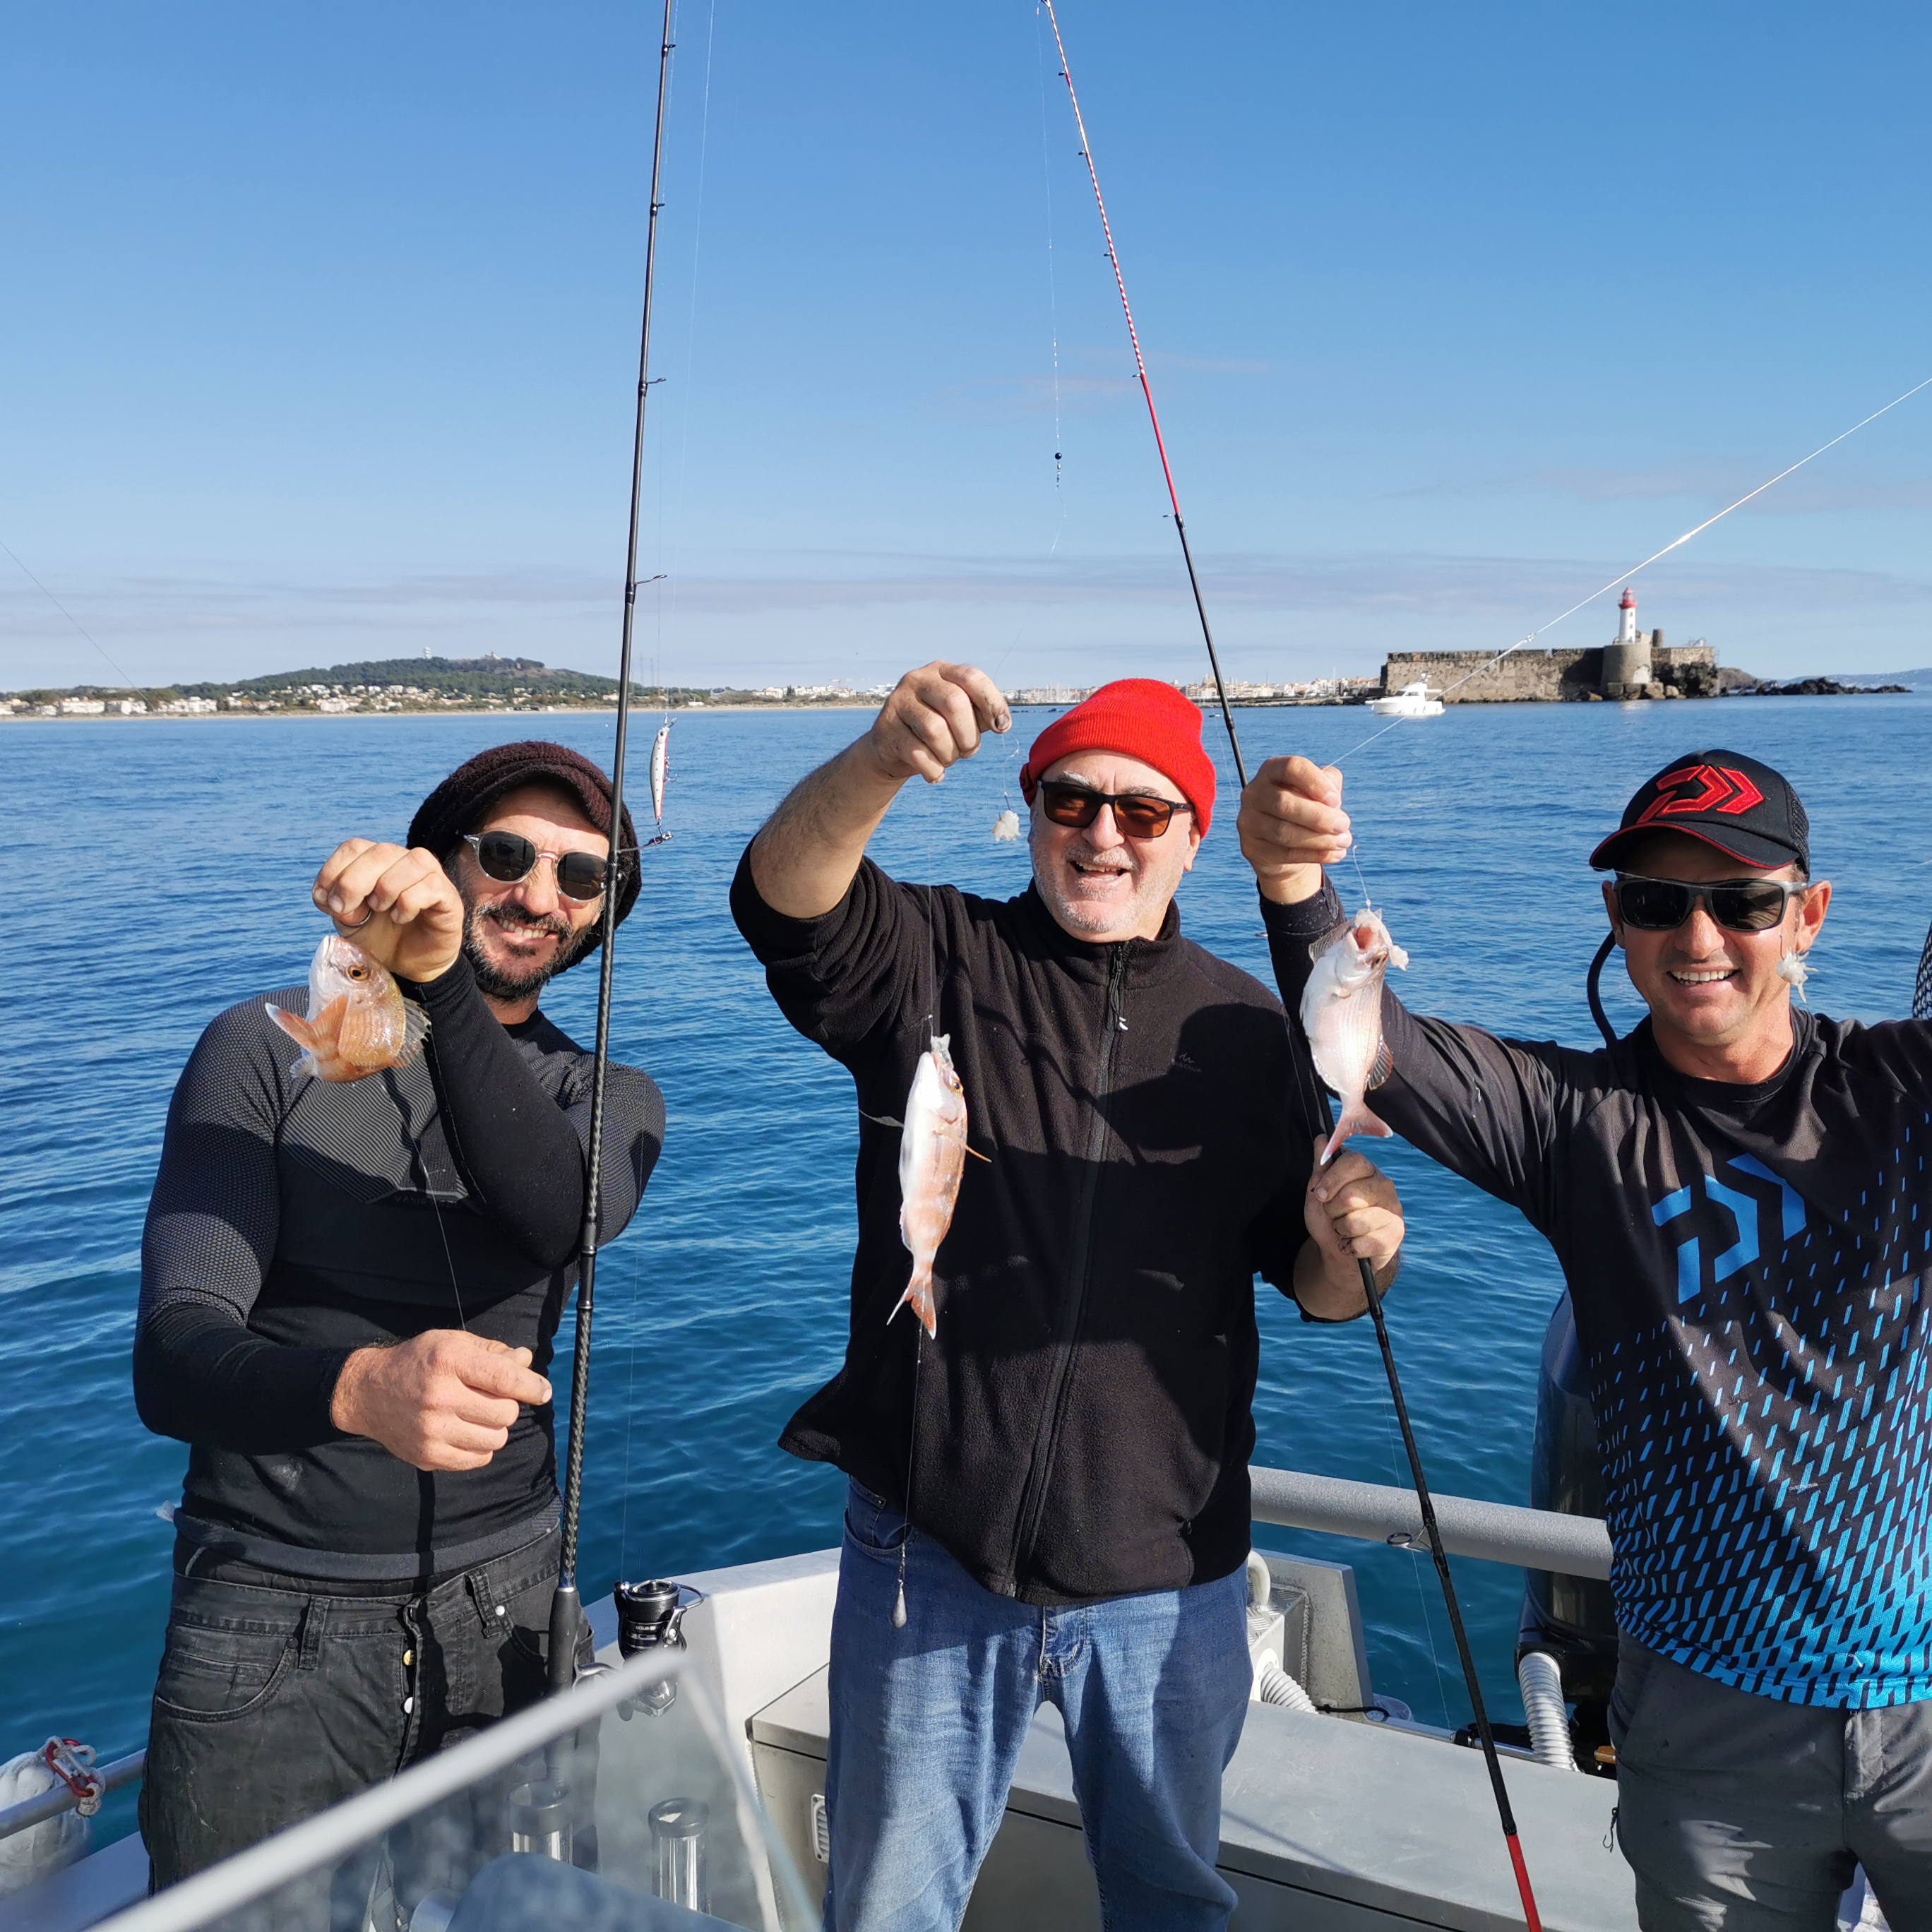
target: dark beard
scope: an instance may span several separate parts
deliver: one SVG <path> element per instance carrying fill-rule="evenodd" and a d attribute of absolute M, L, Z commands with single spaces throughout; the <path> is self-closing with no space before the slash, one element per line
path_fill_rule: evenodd
<path fill-rule="evenodd" d="M 527 916 L 514 906 L 500 902 L 484 913 L 472 904 L 466 909 L 464 947 L 481 991 L 490 998 L 517 1002 L 536 996 L 550 980 L 578 962 L 596 944 L 601 932 L 601 920 L 572 934 L 566 922 L 554 917 Z M 506 973 L 490 962 L 478 940 L 478 922 L 486 916 L 500 925 L 531 927 L 559 932 L 562 940 L 549 963 L 517 974 Z"/>

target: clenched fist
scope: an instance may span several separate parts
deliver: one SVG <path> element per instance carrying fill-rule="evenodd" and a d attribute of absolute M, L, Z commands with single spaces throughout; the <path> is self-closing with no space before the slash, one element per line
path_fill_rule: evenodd
<path fill-rule="evenodd" d="M 424 1471 L 466 1471 L 483 1468 L 503 1446 L 523 1406 L 543 1406 L 552 1399 L 550 1382 L 531 1370 L 532 1352 L 461 1331 L 434 1329 L 398 1345 L 358 1349 L 344 1364 L 332 1400 L 332 1420 L 347 1433 L 373 1438 L 400 1460 Z"/>

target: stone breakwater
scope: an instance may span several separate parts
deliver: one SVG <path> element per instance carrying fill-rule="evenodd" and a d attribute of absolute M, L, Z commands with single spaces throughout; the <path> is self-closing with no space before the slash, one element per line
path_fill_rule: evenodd
<path fill-rule="evenodd" d="M 1428 652 L 1390 655 L 1382 670 L 1382 694 L 1394 694 L 1410 683 L 1423 682 L 1446 704 L 1577 701 L 1638 694 L 1621 685 L 1612 693 L 1605 688 L 1605 647 L 1516 650 L 1497 661 L 1494 653 L 1481 652 Z M 1721 689 L 1715 646 L 1706 644 L 1668 646 L 1657 644 L 1649 650 L 1650 681 L 1642 694 L 1654 698 L 1715 698 Z"/>

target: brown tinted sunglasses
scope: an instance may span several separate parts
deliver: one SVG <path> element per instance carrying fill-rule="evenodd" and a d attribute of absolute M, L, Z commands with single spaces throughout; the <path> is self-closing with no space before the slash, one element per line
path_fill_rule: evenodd
<path fill-rule="evenodd" d="M 1064 781 L 1043 781 L 1039 787 L 1043 814 L 1054 824 L 1083 830 L 1094 824 L 1102 806 L 1112 806 L 1117 825 L 1124 835 L 1137 838 L 1156 838 L 1165 834 L 1175 812 L 1192 812 L 1192 805 L 1142 794 L 1111 794 Z"/>

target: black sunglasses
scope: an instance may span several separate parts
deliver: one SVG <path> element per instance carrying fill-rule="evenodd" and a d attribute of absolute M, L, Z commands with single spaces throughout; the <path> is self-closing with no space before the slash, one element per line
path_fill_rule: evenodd
<path fill-rule="evenodd" d="M 607 860 L 592 853 L 573 852 L 560 854 L 542 851 L 530 839 L 508 832 L 493 831 L 480 835 L 464 834 L 463 837 L 475 853 L 478 866 L 487 876 L 500 883 L 518 884 L 528 878 L 541 858 L 550 858 L 556 868 L 556 890 L 562 897 L 578 902 L 597 899 L 604 890 L 608 872 Z"/>
<path fill-rule="evenodd" d="M 1700 903 L 1718 926 L 1741 932 L 1765 932 L 1781 924 L 1790 898 L 1804 896 L 1809 884 L 1756 880 L 1700 885 L 1635 875 L 1619 875 L 1612 887 L 1622 918 L 1630 926 L 1647 931 L 1672 931 L 1688 920 Z"/>
<path fill-rule="evenodd" d="M 1043 781 L 1040 786 L 1042 812 L 1051 823 L 1082 830 L 1093 825 L 1102 805 L 1112 806 L 1117 825 L 1124 835 L 1138 838 L 1153 838 L 1165 835 L 1176 812 L 1192 812 L 1192 806 L 1184 802 L 1174 802 L 1144 794 L 1110 794 L 1064 781 Z"/>

